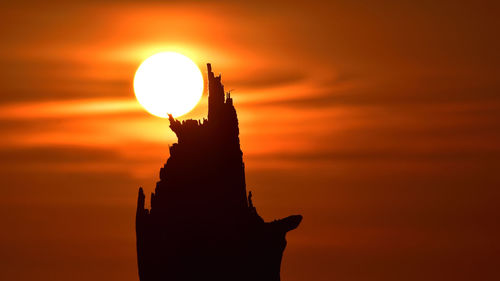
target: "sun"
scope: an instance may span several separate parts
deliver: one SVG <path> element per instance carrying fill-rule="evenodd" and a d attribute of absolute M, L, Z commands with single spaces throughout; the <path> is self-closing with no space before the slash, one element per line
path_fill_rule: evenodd
<path fill-rule="evenodd" d="M 185 56 L 174 52 L 162 52 L 151 56 L 144 61 L 138 68 L 135 74 L 134 81 L 134 89 L 135 95 L 139 103 L 150 113 L 156 116 L 166 118 L 170 114 L 176 117 L 186 114 L 194 108 L 202 97 L 204 82 L 202 74 L 199 68 L 192 60 Z"/>

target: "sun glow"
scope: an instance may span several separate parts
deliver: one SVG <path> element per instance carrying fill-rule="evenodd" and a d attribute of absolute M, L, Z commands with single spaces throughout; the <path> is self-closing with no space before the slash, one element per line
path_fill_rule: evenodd
<path fill-rule="evenodd" d="M 170 114 L 176 117 L 186 114 L 194 108 L 201 98 L 203 93 L 204 83 L 203 77 L 199 68 L 192 60 L 185 56 L 174 52 L 163 52 L 154 55 L 145 60 L 139 67 L 136 72 L 134 79 L 134 89 L 136 97 L 140 104 L 150 113 L 156 116 L 165 118 Z"/>

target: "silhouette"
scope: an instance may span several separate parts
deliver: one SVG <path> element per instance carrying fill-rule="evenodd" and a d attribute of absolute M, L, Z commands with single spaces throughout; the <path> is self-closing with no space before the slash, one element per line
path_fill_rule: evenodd
<path fill-rule="evenodd" d="M 171 281 L 186 280 L 279 281 L 282 255 L 286 245 L 285 234 L 300 224 L 302 216 L 296 215 L 271 222 L 264 222 L 253 205 L 251 191 L 247 197 L 244 166 L 239 140 L 239 130 L 237 116 L 230 93 L 224 94 L 224 87 L 221 82 L 221 76 L 215 76 L 211 69 L 211 65 L 207 63 L 209 96 L 208 119 L 179 121 L 169 115 L 170 127 L 177 137 L 179 142 L 170 146 L 170 156 L 165 165 L 160 170 L 160 180 L 151 196 L 151 206 L 149 210 L 144 208 L 145 198 L 142 187 L 139 191 L 136 220 L 137 249 L 140 281 L 167 280 Z"/>

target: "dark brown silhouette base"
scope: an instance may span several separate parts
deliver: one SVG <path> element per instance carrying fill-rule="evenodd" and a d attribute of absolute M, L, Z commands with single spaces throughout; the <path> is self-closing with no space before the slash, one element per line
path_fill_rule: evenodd
<path fill-rule="evenodd" d="M 226 281 L 276 281 L 280 280 L 280 268 L 282 255 L 286 245 L 285 235 L 289 231 L 296 228 L 303 217 L 299 215 L 291 216 L 284 219 L 266 222 L 260 217 L 252 203 L 251 191 L 247 197 L 244 166 L 239 140 L 238 118 L 229 93 L 225 96 L 220 75 L 215 77 L 208 63 L 209 106 L 207 119 L 200 121 L 194 120 L 178 121 L 169 115 L 170 127 L 178 137 L 178 142 L 170 146 L 170 157 L 164 167 L 160 169 L 160 180 L 151 196 L 151 206 L 150 210 L 144 208 L 145 198 L 142 188 L 139 189 L 136 223 L 137 247 L 139 275 L 141 281 L 219 280 Z"/>

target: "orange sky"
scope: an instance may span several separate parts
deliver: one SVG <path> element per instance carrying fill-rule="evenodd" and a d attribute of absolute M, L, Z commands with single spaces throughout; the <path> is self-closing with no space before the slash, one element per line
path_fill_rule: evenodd
<path fill-rule="evenodd" d="M 282 269 L 283 281 L 378 280 L 499 280 L 500 256 L 498 212 L 500 177 L 500 55 L 498 4 L 491 2 L 380 1 L 358 4 L 353 1 L 332 1 L 328 4 L 298 1 L 235 3 L 231 1 L 182 2 L 178 1 L 109 1 L 43 2 L 18 1 L 0 5 L 0 62 L 0 219 L 4 225 L 0 234 L 0 280 L 137 280 L 134 221 L 137 187 L 152 191 L 175 135 L 168 130 L 168 121 L 148 114 L 136 102 L 132 88 L 133 74 L 142 60 L 159 51 L 176 51 L 191 57 L 205 73 L 205 63 L 211 62 L 216 73 L 221 72 L 226 89 L 232 89 L 240 123 L 241 141 L 247 172 L 247 185 L 262 216 L 268 220 L 300 212 L 305 218 L 299 229 L 289 233 Z M 181 118 L 201 118 L 207 113 L 205 100 L 189 114 Z"/>

